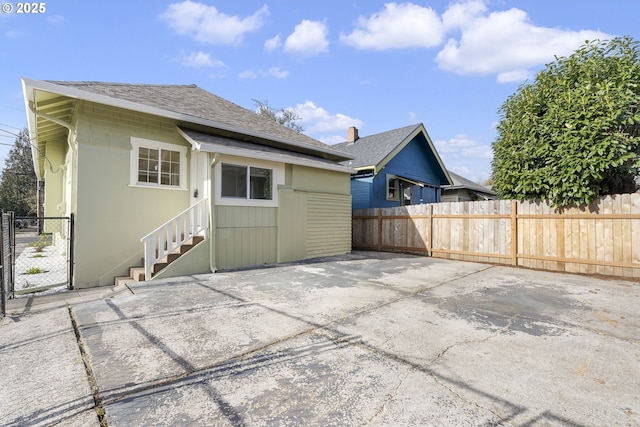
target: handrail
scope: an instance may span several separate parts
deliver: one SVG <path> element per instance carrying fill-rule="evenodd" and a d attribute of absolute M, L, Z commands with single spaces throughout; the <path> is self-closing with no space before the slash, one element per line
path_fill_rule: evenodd
<path fill-rule="evenodd" d="M 145 280 L 150 280 L 152 276 L 152 268 L 154 264 L 178 248 L 194 236 L 201 234 L 206 235 L 208 228 L 208 221 L 209 217 L 208 210 L 208 199 L 205 198 L 196 203 L 163 224 L 142 238 L 140 239 L 144 244 L 144 258 Z"/>

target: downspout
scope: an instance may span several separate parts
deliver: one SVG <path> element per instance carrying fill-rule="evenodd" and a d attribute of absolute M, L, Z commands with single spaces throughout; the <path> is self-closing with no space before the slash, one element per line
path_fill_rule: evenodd
<path fill-rule="evenodd" d="M 36 116 L 38 116 L 68 129 L 67 142 L 72 155 L 72 162 L 71 167 L 73 168 L 75 162 L 77 168 L 77 149 L 73 142 L 76 132 L 71 124 L 57 118 L 46 113 L 37 110 L 34 106 L 34 102 L 30 100 L 29 105 L 29 110 Z M 73 190 L 77 189 L 77 173 L 73 175 L 73 169 L 72 171 L 73 180 L 72 183 L 72 193 L 73 195 Z M 72 206 L 68 206 L 69 211 L 73 211 Z"/>
<path fill-rule="evenodd" d="M 212 170 L 218 162 L 220 158 L 219 153 L 214 153 L 210 165 L 207 169 L 208 179 L 210 184 L 209 189 L 210 194 L 209 197 L 209 221 L 210 225 L 209 236 L 210 247 L 209 266 L 212 273 L 215 273 L 216 268 L 213 259 L 216 255 L 215 248 L 215 218 L 214 214 L 215 204 L 215 186 L 212 177 Z"/>
<path fill-rule="evenodd" d="M 32 100 L 29 103 L 29 110 L 35 115 L 62 126 L 68 130 L 67 141 L 71 154 L 72 162 L 71 166 L 72 168 L 72 197 L 75 197 L 73 190 L 77 190 L 77 169 L 75 174 L 73 172 L 74 162 L 77 168 L 77 149 L 72 142 L 75 138 L 76 131 L 71 124 L 43 112 L 37 111 Z M 69 278 L 73 281 L 75 266 L 73 260 L 69 266 L 70 270 Z M 72 220 L 73 222 L 73 206 L 67 207 L 71 215 Z M 74 289 L 75 285 L 72 281 L 69 285 L 71 289 Z M 76 242 L 72 241 L 72 245 Z M 76 209 L 77 207 L 77 200 L 76 202 Z M 74 238 L 71 235 L 70 238 Z"/>

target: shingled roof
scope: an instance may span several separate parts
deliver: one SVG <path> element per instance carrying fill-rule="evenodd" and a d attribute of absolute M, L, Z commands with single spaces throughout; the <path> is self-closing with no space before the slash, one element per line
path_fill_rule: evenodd
<path fill-rule="evenodd" d="M 412 125 L 368 136 L 362 137 L 353 142 L 345 142 L 334 145 L 333 147 L 353 156 L 354 160 L 347 162 L 352 168 L 373 167 L 379 164 L 421 126 L 421 123 Z"/>
<path fill-rule="evenodd" d="M 486 194 L 495 196 L 496 194 L 493 190 L 480 184 L 474 182 L 464 177 L 449 171 L 449 173 L 453 181 L 453 185 L 449 185 L 443 186 L 443 189 L 451 190 L 460 189 L 467 189 L 475 191 Z"/>
<path fill-rule="evenodd" d="M 70 81 L 46 81 L 44 82 L 114 99 L 125 101 L 184 116 L 193 118 L 193 123 L 201 124 L 219 125 L 229 131 L 241 134 L 245 133 L 259 139 L 272 140 L 287 144 L 292 144 L 300 148 L 306 148 L 328 154 L 336 160 L 344 160 L 344 156 L 340 159 L 340 152 L 325 144 L 308 136 L 290 129 L 203 89 L 194 84 L 184 85 L 152 84 L 137 84 L 83 81 L 74 82 Z"/>

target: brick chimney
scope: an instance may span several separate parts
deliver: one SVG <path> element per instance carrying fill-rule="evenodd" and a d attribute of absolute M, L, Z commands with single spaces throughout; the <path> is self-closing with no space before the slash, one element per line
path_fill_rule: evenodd
<path fill-rule="evenodd" d="M 352 126 L 347 129 L 347 141 L 348 143 L 352 143 L 359 139 L 358 130 L 356 127 Z"/>

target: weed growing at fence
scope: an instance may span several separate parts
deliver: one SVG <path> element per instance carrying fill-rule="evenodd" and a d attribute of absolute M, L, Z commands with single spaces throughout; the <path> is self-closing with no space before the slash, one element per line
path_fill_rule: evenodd
<path fill-rule="evenodd" d="M 51 245 L 51 243 L 49 239 L 49 236 L 45 234 L 42 234 L 37 242 L 34 242 L 28 245 L 31 247 L 34 247 L 36 252 L 40 252 L 44 251 L 44 248 Z"/>
<path fill-rule="evenodd" d="M 32 274 L 36 274 L 45 273 L 46 271 L 41 269 L 37 267 L 31 267 L 33 268 L 29 268 L 25 273 L 30 275 Z"/>

